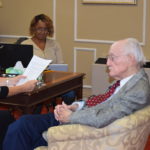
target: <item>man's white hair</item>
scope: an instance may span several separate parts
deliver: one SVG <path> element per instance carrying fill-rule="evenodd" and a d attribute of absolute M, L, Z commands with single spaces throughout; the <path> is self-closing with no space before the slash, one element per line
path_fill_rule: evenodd
<path fill-rule="evenodd" d="M 124 48 L 126 54 L 133 54 L 137 62 L 140 66 L 142 66 L 146 63 L 146 59 L 143 52 L 142 48 L 139 42 L 139 41 L 134 38 L 127 38 L 125 43 Z"/>

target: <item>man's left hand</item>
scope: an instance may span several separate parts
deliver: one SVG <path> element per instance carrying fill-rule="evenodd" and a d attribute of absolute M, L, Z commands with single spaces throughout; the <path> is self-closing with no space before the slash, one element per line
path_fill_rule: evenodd
<path fill-rule="evenodd" d="M 68 123 L 69 121 L 70 115 L 71 117 L 72 111 L 70 109 L 69 110 L 67 105 L 63 103 L 63 104 L 58 107 L 54 110 L 55 118 L 62 123 Z"/>

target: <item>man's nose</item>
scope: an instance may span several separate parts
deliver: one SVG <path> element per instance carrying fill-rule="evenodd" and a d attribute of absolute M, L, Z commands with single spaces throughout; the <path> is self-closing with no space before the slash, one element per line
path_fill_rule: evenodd
<path fill-rule="evenodd" d="M 110 65 L 110 61 L 108 57 L 107 60 L 106 65 L 109 66 Z"/>

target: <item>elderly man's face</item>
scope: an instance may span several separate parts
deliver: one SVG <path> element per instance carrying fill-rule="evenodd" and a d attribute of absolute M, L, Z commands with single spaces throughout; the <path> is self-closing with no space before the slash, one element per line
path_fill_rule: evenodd
<path fill-rule="evenodd" d="M 112 45 L 109 51 L 107 62 L 108 69 L 109 71 L 109 75 L 115 79 L 119 80 L 124 78 L 130 75 L 130 72 L 131 60 L 130 56 L 125 54 L 123 50 L 124 42 L 126 41 L 120 41 Z"/>

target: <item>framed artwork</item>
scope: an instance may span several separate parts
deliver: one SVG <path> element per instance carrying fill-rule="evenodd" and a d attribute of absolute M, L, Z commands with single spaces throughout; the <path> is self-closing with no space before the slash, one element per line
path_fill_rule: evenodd
<path fill-rule="evenodd" d="M 109 4 L 136 4 L 136 0 L 83 0 L 83 3 L 96 3 Z"/>
<path fill-rule="evenodd" d="M 0 0 L 0 7 L 2 7 L 2 1 Z"/>

